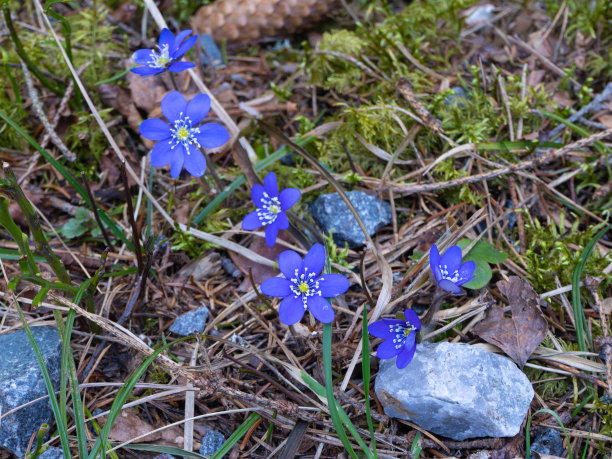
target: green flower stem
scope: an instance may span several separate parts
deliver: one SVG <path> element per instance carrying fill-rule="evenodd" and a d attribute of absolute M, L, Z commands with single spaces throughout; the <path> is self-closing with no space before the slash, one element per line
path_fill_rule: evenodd
<path fill-rule="evenodd" d="M 3 168 L 7 180 L 4 183 L 1 188 L 7 195 L 17 203 L 24 214 L 37 248 L 37 252 L 44 257 L 47 262 L 60 281 L 68 285 L 71 285 L 71 279 L 62 262 L 54 253 L 49 245 L 40 225 L 38 218 L 31 204 L 21 189 L 15 176 L 9 166 L 5 164 Z"/>
<path fill-rule="evenodd" d="M 353 459 L 357 459 L 357 456 L 350 443 L 342 425 L 336 404 L 333 391 L 333 378 L 331 366 L 332 344 L 332 323 L 328 323 L 323 325 L 323 356 L 326 392 L 329 410 L 334 426 L 339 437 L 347 452 L 350 454 Z"/>
<path fill-rule="evenodd" d="M 365 398 L 366 418 L 371 439 L 371 446 L 374 457 L 377 458 L 376 443 L 373 424 L 371 414 L 369 391 L 370 391 L 370 352 L 368 334 L 368 329 L 367 310 L 364 306 L 363 311 L 362 340 L 362 376 L 364 388 Z"/>

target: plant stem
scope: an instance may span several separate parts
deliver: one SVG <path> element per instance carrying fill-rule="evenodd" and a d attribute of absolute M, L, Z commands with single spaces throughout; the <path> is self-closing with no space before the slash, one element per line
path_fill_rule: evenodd
<path fill-rule="evenodd" d="M 175 78 L 174 74 L 171 72 L 169 72 L 170 78 L 172 82 L 173 86 L 176 91 L 179 91 L 178 85 Z"/>
<path fill-rule="evenodd" d="M 31 204 L 19 186 L 17 180 L 7 163 L 3 167 L 5 175 L 8 180 L 8 186 L 4 186 L 3 190 L 11 199 L 15 200 L 24 214 L 36 245 L 37 250 L 45 259 L 60 281 L 71 286 L 71 279 L 59 257 L 56 256 L 49 245 L 40 225 L 38 218 Z"/>
<path fill-rule="evenodd" d="M 333 378 L 331 366 L 332 331 L 332 323 L 323 324 L 323 356 L 326 392 L 329 412 L 336 431 L 343 445 L 352 458 L 356 459 L 357 456 L 353 449 L 343 428 L 341 420 L 339 416 L 333 391 Z"/>

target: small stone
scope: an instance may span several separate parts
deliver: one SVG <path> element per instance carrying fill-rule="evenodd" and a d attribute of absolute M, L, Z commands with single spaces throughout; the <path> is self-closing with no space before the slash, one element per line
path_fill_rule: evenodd
<path fill-rule="evenodd" d="M 165 453 L 160 455 L 159 455 L 154 458 L 155 459 L 175 459 L 175 457 L 169 454 Z"/>
<path fill-rule="evenodd" d="M 397 369 L 394 358 L 381 361 L 375 384 L 376 394 L 388 416 L 412 421 L 428 431 L 456 440 L 481 437 L 512 437 L 518 433 L 534 394 L 531 384 L 527 378 L 510 359 L 486 351 L 470 345 L 443 342 L 434 344 L 429 343 L 419 344 L 412 362 L 402 370 Z"/>
<path fill-rule="evenodd" d="M 351 249 L 358 248 L 365 244 L 366 238 L 353 215 L 338 193 L 320 195 L 310 207 L 311 214 L 326 235 L 331 230 L 336 244 L 343 247 L 346 241 Z M 374 235 L 377 230 L 391 223 L 392 217 L 390 204 L 385 201 L 381 201 L 378 197 L 372 196 L 360 191 L 350 191 L 346 193 L 360 216 L 370 236 Z"/>
<path fill-rule="evenodd" d="M 218 451 L 224 442 L 225 438 L 223 434 L 217 431 L 211 430 L 206 432 L 205 436 L 202 439 L 202 444 L 199 450 L 199 454 L 204 455 L 211 455 Z"/>
<path fill-rule="evenodd" d="M 199 39 L 201 47 L 203 51 L 202 56 L 202 61 L 205 66 L 212 66 L 215 68 L 220 68 L 225 66 L 222 54 L 214 40 L 211 34 L 200 34 Z"/>
<path fill-rule="evenodd" d="M 560 457 L 564 454 L 563 439 L 560 433 L 554 429 L 548 428 L 541 431 L 535 438 L 530 448 L 531 453 L 537 452 L 543 454 Z"/>
<path fill-rule="evenodd" d="M 65 457 L 62 449 L 60 448 L 51 446 L 43 453 L 38 457 L 41 459 L 65 459 Z"/>
<path fill-rule="evenodd" d="M 450 107 L 455 104 L 462 109 L 464 107 L 464 103 L 462 103 L 462 100 L 466 100 L 468 97 L 466 93 L 462 87 L 454 87 L 450 88 L 455 92 L 446 96 L 443 100 L 444 106 Z"/>
<path fill-rule="evenodd" d="M 229 257 L 221 257 L 221 265 L 225 272 L 234 278 L 236 278 L 242 275 L 241 271 L 236 266 Z"/>
<path fill-rule="evenodd" d="M 25 330 L 19 330 L 12 333 L 0 335 L 0 347 L 2 351 L 2 357 L 0 361 L 0 407 L 4 413 L 38 398 L 48 395 L 41 369 L 39 365 Z M 20 457 L 24 456 L 32 433 L 37 432 L 43 423 L 51 424 L 53 417 L 49 399 L 46 398 L 19 410 L 3 419 L 0 423 L 0 445 Z M 32 333 L 42 355 L 53 385 L 56 391 L 59 387 L 61 356 L 61 344 L 57 330 L 53 327 L 32 327 Z"/>
<path fill-rule="evenodd" d="M 229 339 L 229 341 L 235 344 L 237 344 L 243 347 L 249 347 L 249 343 L 241 336 L 235 333 L 234 332 Z"/>
<path fill-rule="evenodd" d="M 209 310 L 203 306 L 194 311 L 189 312 L 178 317 L 170 327 L 168 331 L 181 336 L 187 336 L 196 333 L 203 333 L 207 319 L 209 315 Z"/>

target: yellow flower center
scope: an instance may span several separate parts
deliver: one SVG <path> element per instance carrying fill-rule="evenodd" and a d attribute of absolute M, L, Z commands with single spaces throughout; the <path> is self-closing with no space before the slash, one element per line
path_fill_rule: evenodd
<path fill-rule="evenodd" d="M 183 141 L 187 140 L 189 136 L 189 132 L 188 131 L 185 127 L 182 127 L 178 129 L 176 133 L 177 138 L 181 141 Z"/>
<path fill-rule="evenodd" d="M 158 59 L 158 61 L 157 62 L 160 67 L 164 67 L 168 65 L 169 61 L 169 57 L 165 54 L 167 53 L 162 53 Z"/>
<path fill-rule="evenodd" d="M 271 205 L 269 208 L 269 213 L 274 215 L 278 214 L 281 210 L 280 206 L 276 205 Z"/>
<path fill-rule="evenodd" d="M 301 282 L 298 286 L 299 291 L 303 293 L 307 293 L 309 290 L 309 285 L 305 282 Z"/>

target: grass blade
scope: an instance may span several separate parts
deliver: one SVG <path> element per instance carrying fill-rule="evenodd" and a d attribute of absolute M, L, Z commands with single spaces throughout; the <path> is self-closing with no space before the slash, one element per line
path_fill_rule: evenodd
<path fill-rule="evenodd" d="M 582 307 L 580 293 L 580 280 L 584 269 L 591 253 L 599 239 L 612 228 L 612 224 L 610 224 L 600 230 L 588 243 L 581 254 L 579 262 L 573 272 L 572 285 L 572 303 L 573 307 L 577 338 L 579 349 L 583 352 L 587 351 L 584 337 L 586 333 L 591 350 L 593 346 L 591 337 L 589 333 L 585 315 Z"/>
<path fill-rule="evenodd" d="M 236 444 L 261 417 L 258 413 L 251 413 L 247 419 L 242 423 L 222 445 L 219 450 L 214 453 L 209 459 L 219 459 L 229 452 L 232 447 Z"/>
<path fill-rule="evenodd" d="M 370 352 L 368 334 L 368 329 L 367 310 L 364 306 L 363 311 L 362 342 L 362 374 L 365 397 L 366 416 L 369 433 L 370 431 L 372 452 L 375 458 L 377 458 L 376 443 L 373 424 L 371 416 L 370 397 Z"/>

